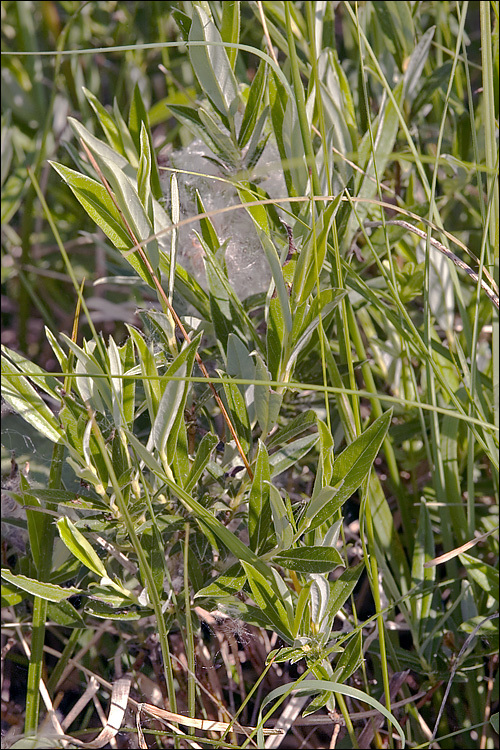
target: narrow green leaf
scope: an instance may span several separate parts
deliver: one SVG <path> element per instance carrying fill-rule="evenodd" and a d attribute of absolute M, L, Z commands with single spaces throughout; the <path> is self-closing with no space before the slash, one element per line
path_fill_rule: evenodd
<path fill-rule="evenodd" d="M 151 189 L 152 160 L 151 155 L 150 146 L 145 125 L 142 122 L 140 136 L 140 148 L 141 146 L 139 165 L 137 177 L 138 192 L 139 198 L 152 225 L 154 224 L 154 219 L 153 198 Z"/>
<path fill-rule="evenodd" d="M 163 193 L 160 182 L 159 173 L 153 146 L 153 142 L 147 114 L 142 97 L 139 85 L 140 84 L 136 83 L 130 108 L 129 115 L 129 130 L 136 149 L 137 153 L 141 153 L 141 131 L 144 126 L 149 143 L 149 150 L 151 157 L 151 189 L 155 199 L 159 200 L 163 197 Z"/>
<path fill-rule="evenodd" d="M 87 99 L 97 116 L 111 148 L 125 156 L 124 152 L 123 143 L 121 136 L 120 131 L 112 117 L 103 105 L 99 101 L 96 96 L 83 86 L 82 89 Z"/>
<path fill-rule="evenodd" d="M 230 377 L 251 380 L 255 379 L 255 365 L 248 348 L 236 334 L 230 333 L 228 337 L 226 354 L 227 366 L 227 372 Z M 246 391 L 254 386 L 243 386 Z"/>
<path fill-rule="evenodd" d="M 124 227 L 119 213 L 104 186 L 86 175 L 81 174 L 61 164 L 49 161 L 52 167 L 56 170 L 69 186 L 90 217 L 102 230 L 118 249 L 128 249 L 131 245 L 131 240 Z"/>
<path fill-rule="evenodd" d="M 257 455 L 254 471 L 254 476 L 248 497 L 248 525 L 250 546 L 254 551 L 258 553 L 268 539 L 270 531 L 271 513 L 269 498 L 270 469 L 268 453 L 263 443 L 259 440 Z"/>
<path fill-rule="evenodd" d="M 126 424 L 131 425 L 134 419 L 135 405 L 135 401 L 136 379 L 132 377 L 128 378 L 126 376 L 135 366 L 135 361 L 133 340 L 129 337 L 124 345 L 120 349 L 120 354 L 122 358 L 124 372 L 123 385 L 123 413 Z"/>
<path fill-rule="evenodd" d="M 270 450 L 292 439 L 303 432 L 315 426 L 317 421 L 317 416 L 314 410 L 310 409 L 301 413 L 296 417 L 289 421 L 275 433 L 267 442 L 267 449 Z"/>
<path fill-rule="evenodd" d="M 338 486 L 334 487 L 327 485 L 321 488 L 318 492 L 313 494 L 300 521 L 299 528 L 305 531 L 309 529 L 315 518 L 328 503 L 329 513 L 329 518 L 333 518 L 338 509 L 340 508 L 347 498 L 336 498 L 342 485 L 342 479 Z M 312 527 L 316 529 L 316 524 Z"/>
<path fill-rule="evenodd" d="M 64 588 L 54 584 L 40 582 L 22 575 L 15 575 L 6 569 L 1 569 L 1 577 L 9 583 L 24 591 L 47 601 L 58 602 L 79 594 L 83 593 L 83 590 L 75 587 Z"/>
<path fill-rule="evenodd" d="M 205 242 L 214 254 L 221 245 L 214 227 L 209 217 L 206 217 L 200 220 L 200 227 L 202 236 Z M 200 215 L 206 213 L 206 209 L 198 189 L 195 190 L 196 196 L 197 211 Z"/>
<path fill-rule="evenodd" d="M 309 591 L 309 605 L 311 618 L 311 622 L 314 623 L 318 631 L 322 632 L 321 626 L 327 612 L 330 593 L 330 585 L 326 575 L 320 574 L 314 574 L 309 577 L 312 578 Z"/>
<path fill-rule="evenodd" d="M 212 582 L 198 591 L 193 598 L 213 598 L 218 600 L 222 597 L 238 593 L 242 590 L 247 580 L 247 577 L 239 561 L 226 570 L 226 572 L 219 576 Z"/>
<path fill-rule="evenodd" d="M 274 529 L 279 550 L 285 550 L 289 549 L 293 541 L 294 529 L 288 515 L 287 509 L 278 489 L 269 483 L 269 500 L 271 511 Z"/>
<path fill-rule="evenodd" d="M 217 271 L 215 259 L 210 254 L 209 250 L 203 258 L 209 290 L 208 289 L 210 305 L 211 317 L 217 338 L 224 351 L 227 346 L 227 339 L 229 335 L 234 329 L 234 324 L 232 318 L 232 308 L 230 302 L 228 291 L 221 278 L 221 274 Z"/>
<path fill-rule="evenodd" d="M 140 542 L 149 566 L 151 570 L 152 577 L 156 588 L 157 593 L 160 598 L 163 596 L 163 589 L 165 574 L 165 552 L 162 545 L 160 548 L 158 541 L 161 542 L 161 536 L 158 540 L 155 529 L 150 526 L 144 530 L 140 536 Z M 146 585 L 146 581 L 142 580 L 143 585 Z M 151 601 L 151 596 L 148 597 Z"/>
<path fill-rule="evenodd" d="M 192 133 L 194 137 L 203 141 L 214 154 L 220 154 L 217 143 L 212 139 L 203 123 L 197 110 L 184 105 L 179 105 L 169 104 L 169 108 L 173 115 Z"/>
<path fill-rule="evenodd" d="M 21 593 L 21 589 L 13 585 L 7 585 L 1 584 L 1 607 L 15 606 L 20 603 L 25 599 L 25 592 Z"/>
<path fill-rule="evenodd" d="M 349 640 L 347 645 L 344 650 L 335 666 L 334 680 L 345 684 L 348 679 L 360 666 L 363 660 L 362 638 L 361 631 L 357 631 Z"/>
<path fill-rule="evenodd" d="M 182 477 L 183 482 L 189 471 L 190 465 L 188 454 L 187 437 L 184 415 L 188 393 L 192 385 L 186 382 L 177 407 L 177 415 L 171 428 L 167 443 L 167 460 L 175 465 L 177 478 Z M 165 377 L 180 375 L 179 369 L 185 362 L 186 376 L 191 376 L 197 351 L 201 341 L 202 333 L 198 333 L 188 345 L 184 347 L 167 371 Z"/>
<path fill-rule="evenodd" d="M 375 4 L 374 9 L 379 22 L 384 34 L 386 44 L 389 50 L 394 53 L 400 70 L 402 70 L 405 57 L 405 39 L 399 24 L 397 15 L 394 11 L 392 4 L 383 0 Z"/>
<path fill-rule="evenodd" d="M 266 335 L 266 343 L 267 361 L 272 379 L 280 380 L 283 366 L 283 359 L 285 348 L 285 343 L 288 339 L 287 332 L 285 328 L 281 304 L 279 298 L 276 297 L 269 300 L 268 315 Z"/>
<path fill-rule="evenodd" d="M 70 602 L 64 599 L 58 602 L 53 602 L 48 605 L 47 612 L 47 618 L 64 627 L 85 629 L 86 625 L 84 620 L 74 606 Z"/>
<path fill-rule="evenodd" d="M 250 171 L 253 170 L 258 163 L 263 153 L 270 138 L 270 133 L 263 134 L 264 127 L 268 119 L 269 113 L 269 108 L 267 105 L 259 116 L 258 120 L 254 128 L 244 159 L 244 165 L 246 169 Z"/>
<path fill-rule="evenodd" d="M 85 610 L 88 615 L 101 619 L 130 622 L 138 620 L 145 616 L 143 611 L 132 611 L 118 612 L 111 606 L 107 605 L 103 602 L 98 601 L 94 601 L 86 605 Z"/>
<path fill-rule="evenodd" d="M 288 99 L 288 93 L 276 73 L 272 69 L 269 79 L 269 96 L 271 115 L 271 121 L 282 164 L 288 195 L 293 196 L 298 196 L 298 191 L 294 182 L 288 160 L 288 154 L 285 147 L 284 136 L 284 123 L 286 107 Z M 296 214 L 298 211 L 296 204 L 292 204 L 292 209 Z M 295 107 L 292 111 L 295 113 Z"/>
<path fill-rule="evenodd" d="M 260 572 L 250 564 L 242 561 L 250 586 L 253 598 L 270 624 L 286 642 L 293 644 L 293 636 L 290 629 L 290 625 L 286 611 L 280 599 L 267 579 L 262 576 Z"/>
<path fill-rule="evenodd" d="M 356 585 L 364 566 L 364 561 L 357 565 L 347 569 L 331 584 L 331 588 L 328 606 L 328 617 L 332 620 L 350 596 Z"/>
<path fill-rule="evenodd" d="M 42 577 L 42 571 L 48 569 L 52 566 L 46 564 L 46 560 L 52 556 L 52 549 L 47 549 L 46 542 L 48 538 L 49 526 L 52 522 L 52 518 L 47 514 L 33 510 L 26 509 L 26 516 L 30 547 L 32 556 L 39 576 Z M 31 488 L 26 477 L 20 474 L 20 479 L 23 501 L 24 505 L 42 508 L 41 504 L 37 496 L 31 492 Z"/>
<path fill-rule="evenodd" d="M 424 567 L 424 563 L 435 557 L 434 535 L 430 518 L 426 503 L 422 500 L 420 504 L 419 521 L 415 538 L 411 572 L 412 580 L 412 585 L 423 585 L 432 583 L 435 578 L 435 567 Z M 433 592 L 425 588 L 416 593 L 411 599 L 410 603 L 415 625 L 422 635 L 426 632 L 428 620 L 432 605 Z"/>
<path fill-rule="evenodd" d="M 338 508 L 338 502 L 349 499 L 360 486 L 369 472 L 387 433 L 392 416 L 392 409 L 380 417 L 339 455 L 334 464 L 331 482 L 332 486 L 337 486 L 343 481 L 342 485 L 331 502 Z M 331 516 L 330 505 L 327 503 L 322 510 L 317 513 L 309 529 L 315 529 Z"/>
<path fill-rule="evenodd" d="M 281 405 L 282 399 L 282 395 L 272 390 L 270 386 L 262 385 L 254 385 L 254 400 L 257 419 L 262 432 L 261 438 L 263 441 L 276 423 Z M 255 351 L 255 376 L 258 381 L 264 382 L 270 379 L 268 371 L 260 354 Z"/>
<path fill-rule="evenodd" d="M 222 377 L 223 387 L 232 418 L 233 425 L 235 429 L 245 454 L 249 454 L 252 444 L 252 440 L 250 424 L 247 410 L 244 398 L 240 391 L 239 386 L 234 384 L 226 377 Z"/>
<path fill-rule="evenodd" d="M 459 452 L 459 422 L 453 417 L 447 416 L 442 419 L 441 434 L 441 448 L 443 459 L 443 470 L 446 492 L 446 496 L 450 502 L 456 503 L 450 510 L 451 522 L 457 543 L 462 544 L 466 541 L 467 520 L 463 504 L 461 502 L 462 493 L 461 488 L 461 481 L 458 456 Z"/>
<path fill-rule="evenodd" d="M 137 350 L 142 374 L 146 376 L 143 381 L 144 390 L 150 418 L 153 423 L 161 396 L 161 390 L 154 356 L 149 346 L 147 345 L 139 331 L 130 326 L 127 326 L 131 339 L 135 343 Z"/>
<path fill-rule="evenodd" d="M 161 454 L 165 453 L 167 441 L 172 427 L 179 412 L 179 406 L 183 397 L 186 386 L 186 382 L 169 380 L 166 386 L 159 404 L 158 409 L 152 429 L 152 436 L 153 444 L 159 452 Z M 176 373 L 180 377 L 186 376 L 186 365 L 184 362 Z"/>
<path fill-rule="evenodd" d="M 308 573 L 319 574 L 329 572 L 340 565 L 344 565 L 344 562 L 338 550 L 330 547 L 311 546 L 309 547 L 301 547 L 281 552 L 272 558 L 274 562 L 285 568 L 303 573 Z"/>
<path fill-rule="evenodd" d="M 327 240 L 331 225 L 343 196 L 343 191 L 322 210 L 316 224 L 315 231 L 311 233 L 305 242 L 299 255 L 295 269 L 292 290 L 293 305 L 297 306 L 307 299 L 316 284 L 316 268 L 322 269 L 326 252 Z"/>
<path fill-rule="evenodd" d="M 237 0 L 228 0 L 222 4 L 222 20 L 220 32 L 223 41 L 235 44 L 239 43 L 240 25 L 240 2 Z M 229 62 L 234 71 L 238 50 L 236 48 L 229 48 L 227 51 Z"/>
<path fill-rule="evenodd" d="M 238 88 L 227 53 L 222 46 L 211 45 L 210 42 L 221 42 L 221 36 L 212 20 L 201 6 L 194 6 L 188 41 L 206 41 L 206 45 L 194 46 L 189 46 L 189 54 L 194 71 L 204 93 L 208 97 L 215 108 L 226 121 L 235 114 L 235 107 L 238 101 Z"/>
<path fill-rule="evenodd" d="M 240 159 L 240 155 L 239 151 L 235 146 L 230 136 L 224 131 L 220 122 L 216 121 L 208 111 L 202 107 L 198 107 L 198 114 L 204 128 L 216 146 L 215 153 L 219 155 L 223 161 L 231 164 L 235 167 L 239 166 Z"/>
<path fill-rule="evenodd" d="M 285 379 L 291 379 L 294 366 L 299 355 L 309 341 L 312 334 L 319 325 L 320 321 L 324 321 L 327 316 L 337 307 L 346 294 L 346 290 L 335 290 L 334 299 L 327 303 L 320 309 L 320 313 L 307 325 L 295 342 L 292 350 L 286 364 L 286 371 Z"/>
<path fill-rule="evenodd" d="M 132 166 L 136 167 L 138 164 L 138 153 L 129 129 L 122 115 L 115 96 L 113 103 L 113 113 L 118 130 L 119 130 L 123 145 L 122 153 L 129 161 Z"/>
<path fill-rule="evenodd" d="M 467 575 L 484 591 L 491 596 L 498 602 L 499 598 L 499 573 L 497 569 L 466 553 L 461 553 L 459 557 L 467 572 Z"/>
<path fill-rule="evenodd" d="M 253 221 L 270 267 L 277 294 L 281 305 L 281 310 L 285 328 L 288 332 L 292 330 L 292 318 L 290 306 L 290 301 L 287 288 L 283 277 L 283 273 L 280 258 L 274 245 L 269 236 L 270 232 L 269 221 L 267 212 L 263 205 L 245 207 Z M 240 182 L 237 187 L 240 198 L 242 203 L 253 202 L 255 197 L 250 183 Z"/>
<path fill-rule="evenodd" d="M 295 639 L 302 632 L 310 632 L 310 622 L 304 623 L 303 620 L 308 617 L 307 608 L 309 606 L 311 621 L 319 626 L 321 620 L 316 619 L 319 613 L 319 608 L 314 605 L 318 603 L 316 584 L 320 578 L 326 585 L 328 595 L 329 593 L 329 585 L 323 576 L 318 575 L 316 576 L 312 575 L 313 580 L 308 583 L 302 588 L 295 606 L 295 611 L 293 623 L 293 633 Z M 302 651 L 302 659 L 304 655 Z"/>
<path fill-rule="evenodd" d="M 128 163 L 91 134 L 77 121 L 73 118 L 67 118 L 77 137 L 82 139 L 93 153 L 97 163 L 114 192 L 116 202 L 138 242 L 152 237 L 154 232 L 150 221 L 137 193 L 136 175 Z M 156 240 L 150 242 L 143 248 L 153 269 L 156 270 L 159 262 L 158 244 Z M 134 173 L 134 177 L 129 176 L 130 172 Z M 133 256 L 127 256 L 128 260 Z M 135 243 L 130 242 L 129 246 Z"/>
<path fill-rule="evenodd" d="M 196 453 L 195 459 L 192 465 L 185 485 L 185 489 L 188 493 L 193 490 L 207 465 L 213 450 L 219 441 L 218 437 L 209 431 L 202 439 Z"/>
<path fill-rule="evenodd" d="M 251 85 L 245 110 L 238 137 L 238 145 L 242 148 L 247 144 L 254 130 L 260 110 L 267 78 L 267 65 L 265 61 L 261 60 L 259 67 Z"/>
<path fill-rule="evenodd" d="M 421 82 L 421 78 L 423 71 L 429 52 L 436 29 L 436 26 L 432 26 L 425 31 L 412 53 L 404 74 L 404 81 L 405 95 L 407 99 L 412 100 L 418 87 Z"/>
<path fill-rule="evenodd" d="M 68 517 L 64 517 L 57 520 L 56 523 L 61 539 L 73 555 L 84 565 L 95 573 L 100 577 L 107 577 L 106 569 L 92 546 L 74 524 Z"/>
<path fill-rule="evenodd" d="M 15 367 L 2 355 L 2 395 L 5 400 L 22 418 L 30 424 L 40 433 L 55 443 L 59 443 L 63 436 L 57 420 L 51 411 L 25 377 L 19 375 L 20 371 Z"/>
<path fill-rule="evenodd" d="M 284 446 L 270 456 L 271 478 L 275 477 L 293 465 L 309 452 L 319 439 L 317 434 L 312 434 L 304 437 Z"/>

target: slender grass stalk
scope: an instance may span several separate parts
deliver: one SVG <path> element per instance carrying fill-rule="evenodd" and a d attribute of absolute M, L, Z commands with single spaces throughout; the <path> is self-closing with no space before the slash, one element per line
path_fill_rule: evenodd
<path fill-rule="evenodd" d="M 498 156 L 495 117 L 494 74 L 493 46 L 491 30 L 491 12 L 490 3 L 479 5 L 480 15 L 481 43 L 481 50 L 483 69 L 484 119 L 485 133 L 485 150 L 486 166 L 494 171 L 498 170 Z M 488 186 L 488 195 L 492 197 L 492 211 L 491 220 L 488 224 L 488 233 L 492 252 L 499 247 L 499 231 L 500 207 L 498 183 L 492 172 L 487 178 Z M 488 264 L 492 264 L 493 258 L 488 256 Z M 495 411 L 498 419 L 498 402 Z M 498 22 L 498 7 L 497 9 L 497 24 Z"/>
<path fill-rule="evenodd" d="M 499 159 L 498 152 L 497 129 L 495 112 L 493 44 L 492 43 L 490 8 L 489 4 L 480 4 L 481 47 L 483 70 L 485 144 L 486 165 L 493 168 L 495 172 L 487 178 L 488 190 L 488 206 L 491 206 L 491 212 L 486 226 L 491 249 L 485 244 L 487 265 L 492 269 L 496 257 L 496 272 L 498 281 L 498 275 L 500 204 L 498 183 L 495 176 L 498 172 Z M 498 311 L 494 311 L 492 323 L 493 332 L 492 337 L 493 420 L 494 424 L 498 427 L 500 419 L 500 367 L 499 320 Z M 499 491 L 499 480 L 497 474 L 494 479 L 497 495 Z M 498 67 L 498 32 L 495 47 Z M 498 27 L 498 4 L 496 10 L 496 23 Z"/>
<path fill-rule="evenodd" d="M 365 482 L 363 489 L 363 496 L 360 511 L 360 519 L 366 532 L 367 542 L 366 546 L 363 537 L 363 531 L 360 530 L 365 556 L 365 562 L 375 607 L 380 654 L 380 664 L 383 682 L 385 700 L 385 704 L 390 710 L 391 702 L 391 696 L 390 692 L 384 618 L 380 594 L 380 586 L 375 539 L 368 482 Z M 392 731 L 389 731 L 389 746 L 393 747 Z"/>
<path fill-rule="evenodd" d="M 43 666 L 43 650 L 45 639 L 45 624 L 47 619 L 48 601 L 35 595 L 33 603 L 31 649 L 30 660 L 28 670 L 27 685 L 26 708 L 24 730 L 25 735 L 33 735 L 37 733 L 40 705 L 40 682 L 42 678 Z"/>
<path fill-rule="evenodd" d="M 186 623 L 184 640 L 186 652 L 188 671 L 188 715 L 194 718 L 196 713 L 196 692 L 195 669 L 195 649 L 192 622 L 191 609 L 191 599 L 189 577 L 189 534 L 190 528 L 189 523 L 185 523 L 185 528 L 184 551 L 184 589 L 185 623 Z M 189 733 L 194 734 L 194 728 L 190 728 Z"/>

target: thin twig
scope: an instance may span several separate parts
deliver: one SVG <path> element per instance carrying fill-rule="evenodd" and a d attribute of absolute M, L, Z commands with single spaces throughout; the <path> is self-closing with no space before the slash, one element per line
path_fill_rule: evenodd
<path fill-rule="evenodd" d="M 264 35 L 268 46 L 269 53 L 276 65 L 278 65 L 278 61 L 276 57 L 272 43 L 270 37 L 264 12 L 261 0 L 258 0 L 257 4 L 263 28 Z"/>

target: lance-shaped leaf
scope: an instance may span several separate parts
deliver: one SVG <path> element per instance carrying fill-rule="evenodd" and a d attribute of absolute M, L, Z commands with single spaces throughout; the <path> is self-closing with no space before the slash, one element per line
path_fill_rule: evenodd
<path fill-rule="evenodd" d="M 222 4 L 221 36 L 223 40 L 235 44 L 239 42 L 240 22 L 240 2 L 236 0 L 229 0 Z M 232 68 L 234 69 L 238 51 L 236 48 L 229 48 L 227 54 Z"/>
<path fill-rule="evenodd" d="M 273 478 L 289 468 L 309 452 L 317 442 L 319 438 L 318 434 L 312 434 L 304 437 L 284 446 L 270 456 L 271 474 L 271 478 Z"/>
<path fill-rule="evenodd" d="M 273 523 L 277 541 L 278 549 L 283 550 L 289 549 L 293 541 L 294 531 L 292 524 L 288 516 L 287 509 L 278 489 L 269 483 L 269 499 Z"/>
<path fill-rule="evenodd" d="M 424 567 L 425 563 L 434 558 L 435 554 L 434 538 L 431 521 L 426 503 L 422 501 L 420 505 L 419 521 L 416 534 L 412 562 L 412 585 L 416 586 L 423 585 L 421 589 L 415 593 L 410 602 L 413 618 L 420 631 L 422 635 L 425 631 L 431 610 L 433 595 L 433 587 L 428 586 L 434 581 L 436 570 L 434 566 Z"/>
<path fill-rule="evenodd" d="M 299 572 L 306 573 L 320 574 L 328 572 L 340 565 L 345 565 L 339 551 L 331 547 L 314 546 L 289 549 L 273 557 L 273 561 L 285 568 Z"/>
<path fill-rule="evenodd" d="M 266 73 L 267 65 L 265 61 L 261 60 L 259 67 L 251 85 L 245 110 L 238 137 L 238 143 L 241 149 L 246 145 L 253 133 L 263 98 L 264 89 L 267 77 Z"/>
<path fill-rule="evenodd" d="M 332 583 L 328 605 L 328 619 L 332 622 L 337 613 L 345 603 L 355 588 L 364 566 L 364 561 L 357 565 L 346 570 Z"/>
<path fill-rule="evenodd" d="M 292 290 L 292 297 L 296 306 L 305 301 L 311 292 L 316 283 L 316 267 L 321 271 L 325 256 L 328 236 L 332 222 L 341 200 L 343 193 L 339 193 L 320 214 L 315 231 L 310 234 L 299 255 L 295 269 Z"/>
<path fill-rule="evenodd" d="M 309 528 L 312 530 L 331 517 L 333 507 L 338 508 L 339 504 L 350 498 L 354 492 L 358 489 L 369 472 L 385 437 L 392 417 L 392 409 L 380 417 L 339 455 L 333 466 L 331 485 L 336 486 L 343 482 L 336 495 L 315 516 Z"/>
<path fill-rule="evenodd" d="M 95 180 L 63 165 L 50 161 L 51 166 L 58 172 L 68 185 L 91 219 L 96 223 L 119 250 L 125 250 L 132 247 L 132 241 L 124 225 L 120 214 L 104 186 Z M 148 285 L 153 286 L 151 276 L 145 264 L 138 255 L 134 253 L 127 256 L 127 260 L 134 269 Z"/>
<path fill-rule="evenodd" d="M 251 429 L 247 410 L 244 398 L 238 386 L 225 377 L 220 372 L 222 380 L 225 394 L 232 418 L 232 421 L 245 454 L 249 453 L 251 446 Z"/>
<path fill-rule="evenodd" d="M 67 547 L 78 560 L 89 569 L 101 577 L 107 577 L 107 573 L 106 569 L 92 546 L 74 524 L 68 517 L 62 517 L 56 523 L 61 539 Z"/>
<path fill-rule="evenodd" d="M 113 191 L 118 206 L 134 236 L 137 241 L 147 240 L 154 233 L 152 225 L 142 204 L 137 191 L 137 185 L 135 172 L 126 161 L 105 144 L 90 133 L 76 120 L 69 117 L 68 121 L 78 137 L 83 141 L 92 152 L 98 165 Z M 159 261 L 159 254 L 157 241 L 153 240 L 144 247 L 144 251 L 147 255 L 151 265 L 156 271 Z"/>
<path fill-rule="evenodd" d="M 130 134 L 137 152 L 138 153 L 142 152 L 143 148 L 142 138 L 141 133 L 144 128 L 148 143 L 148 150 L 150 154 L 151 161 L 150 165 L 151 181 L 151 187 L 154 198 L 158 200 L 163 197 L 163 192 L 161 187 L 158 169 L 153 145 L 153 141 L 147 114 L 139 85 L 136 83 L 130 108 L 129 115 L 129 124 Z"/>
<path fill-rule="evenodd" d="M 254 472 L 254 477 L 248 498 L 248 524 L 250 543 L 251 548 L 258 553 L 267 540 L 271 531 L 270 525 L 271 519 L 271 509 L 269 501 L 269 489 L 270 475 L 269 458 L 266 448 L 260 440 L 259 441 L 257 456 Z"/>
<path fill-rule="evenodd" d="M 257 570 L 252 565 L 242 561 L 243 566 L 247 575 L 253 598 L 270 624 L 287 643 L 293 643 L 293 636 L 291 630 L 290 624 L 286 610 L 280 599 L 270 582 Z"/>
<path fill-rule="evenodd" d="M 239 562 L 230 567 L 222 574 L 209 584 L 201 589 L 196 593 L 194 598 L 213 598 L 219 600 L 220 598 L 235 594 L 241 591 L 247 580 L 247 576 Z"/>
<path fill-rule="evenodd" d="M 342 482 L 336 487 L 326 486 L 321 488 L 317 493 L 314 493 L 306 508 L 299 525 L 299 529 L 303 532 L 309 529 L 314 519 L 322 510 L 328 504 L 330 512 L 330 517 L 333 517 L 336 512 L 341 506 L 345 502 L 346 498 L 337 498 L 336 502 L 332 502 L 337 495 L 342 484 Z"/>
<path fill-rule="evenodd" d="M 185 486 L 186 492 L 191 492 L 194 487 L 201 476 L 210 459 L 211 453 L 219 441 L 218 437 L 209 431 L 203 438 L 200 443 L 193 463 L 190 470 Z"/>
<path fill-rule="evenodd" d="M 282 395 L 271 389 L 271 387 L 266 385 L 255 385 L 254 390 L 254 400 L 257 419 L 262 431 L 262 439 L 264 439 L 276 423 L 281 405 L 282 399 Z M 256 380 L 264 382 L 269 380 L 269 374 L 262 357 L 255 351 L 255 374 Z"/>
<path fill-rule="evenodd" d="M 63 434 L 56 418 L 51 411 L 25 377 L 21 375 L 20 369 L 11 364 L 2 354 L 2 395 L 9 405 L 41 434 L 45 436 L 54 443 L 60 442 Z"/>
<path fill-rule="evenodd" d="M 159 404 L 158 409 L 151 433 L 153 444 L 161 455 L 165 452 L 167 441 L 172 427 L 179 413 L 179 408 L 184 392 L 186 384 L 182 381 L 175 380 L 170 380 L 166 386 Z M 180 377 L 185 377 L 186 373 L 186 365 L 184 362 L 176 373 Z"/>
<path fill-rule="evenodd" d="M 234 116 L 238 100 L 238 87 L 226 51 L 220 44 L 222 40 L 220 34 L 212 20 L 202 7 L 198 5 L 194 7 L 192 21 L 189 33 L 189 42 L 206 41 L 206 45 L 189 45 L 189 54 L 197 79 L 205 94 L 222 117 L 227 125 L 230 118 Z M 219 44 L 210 44 L 214 42 Z"/>
<path fill-rule="evenodd" d="M 6 569 L 1 569 L 1 577 L 9 583 L 26 592 L 45 600 L 53 602 L 59 602 L 76 595 L 81 594 L 83 590 L 75 587 L 64 588 L 54 584 L 40 582 L 22 575 L 15 575 Z"/>

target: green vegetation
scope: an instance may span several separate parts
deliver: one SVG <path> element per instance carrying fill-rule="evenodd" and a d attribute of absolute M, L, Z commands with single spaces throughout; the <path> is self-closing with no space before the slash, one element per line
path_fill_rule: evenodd
<path fill-rule="evenodd" d="M 116 731 L 137 731 L 125 709 L 131 685 L 145 706 L 139 722 L 155 747 L 264 747 L 264 734 L 280 716 L 288 742 L 317 747 L 493 748 L 498 742 L 498 53 L 498 3 L 376 2 L 66 2 L 2 2 L 2 281 L 3 299 L 2 394 L 9 407 L 2 430 L 2 467 L 9 508 L 3 533 L 2 602 L 7 649 L 12 735 L 30 735 L 14 747 L 63 747 L 62 733 L 87 742 L 101 729 L 91 694 L 69 715 L 88 685 L 107 709 L 112 684 L 117 714 L 100 736 L 104 747 Z M 63 696 L 58 720 L 49 711 Z"/>

